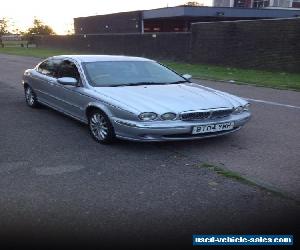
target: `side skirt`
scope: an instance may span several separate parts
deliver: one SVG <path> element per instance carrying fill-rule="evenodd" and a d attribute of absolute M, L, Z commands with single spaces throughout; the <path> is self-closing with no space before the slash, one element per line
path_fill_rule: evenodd
<path fill-rule="evenodd" d="M 39 99 L 38 98 L 38 102 L 44 105 L 61 113 L 72 118 L 85 124 L 89 124 L 88 123 L 87 119 L 83 119 L 73 115 L 67 112 L 65 112 L 65 111 L 50 104 L 44 101 L 42 101 Z"/>

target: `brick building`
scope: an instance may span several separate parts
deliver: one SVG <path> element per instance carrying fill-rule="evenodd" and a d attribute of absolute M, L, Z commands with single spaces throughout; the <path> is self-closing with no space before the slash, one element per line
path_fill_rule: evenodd
<path fill-rule="evenodd" d="M 241 8 L 241 1 L 244 5 L 252 3 L 251 1 L 261 1 L 259 0 L 214 0 L 219 1 L 226 2 L 239 1 L 239 6 L 236 8 L 212 7 L 192 7 L 182 6 L 156 9 L 140 11 L 135 11 L 85 17 L 79 17 L 74 19 L 74 26 L 75 34 L 94 34 L 117 33 L 136 33 L 159 32 L 189 32 L 192 23 L 201 22 L 224 21 L 247 20 L 264 19 L 287 18 L 300 16 L 300 10 L 274 9 Z M 288 0 L 267 0 L 270 1 L 290 1 Z"/>
<path fill-rule="evenodd" d="M 300 8 L 300 0 L 214 0 L 213 2 L 213 6 L 216 7 L 229 7 L 248 8 L 269 8 L 267 7 L 276 8 Z"/>

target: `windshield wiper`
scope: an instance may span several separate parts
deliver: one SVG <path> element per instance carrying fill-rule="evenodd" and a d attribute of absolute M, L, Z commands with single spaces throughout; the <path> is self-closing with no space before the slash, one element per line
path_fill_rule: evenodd
<path fill-rule="evenodd" d="M 169 83 L 157 82 L 137 82 L 135 83 L 127 83 L 114 85 L 110 85 L 110 87 L 115 87 L 130 86 L 134 86 L 149 85 L 160 85 L 167 84 Z"/>
<path fill-rule="evenodd" d="M 181 81 L 169 82 L 144 82 L 128 83 L 113 85 L 108 86 L 111 87 L 116 87 L 129 86 L 133 86 L 150 85 L 160 85 L 175 84 L 184 83 L 189 81 L 183 80 L 179 80 Z"/>
<path fill-rule="evenodd" d="M 181 81 L 170 82 L 166 84 L 177 84 L 189 82 L 190 81 L 184 80 L 179 80 Z"/>

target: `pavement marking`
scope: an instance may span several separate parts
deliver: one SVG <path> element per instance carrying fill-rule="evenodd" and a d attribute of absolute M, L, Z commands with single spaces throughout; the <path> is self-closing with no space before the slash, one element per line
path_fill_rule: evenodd
<path fill-rule="evenodd" d="M 23 168 L 29 165 L 29 162 L 25 161 L 16 161 L 12 162 L 3 162 L 1 163 L 0 161 L 0 174 L 3 173 L 9 173 L 16 170 Z"/>
<path fill-rule="evenodd" d="M 278 106 L 286 107 L 291 108 L 300 109 L 300 106 L 297 106 L 285 104 L 276 102 L 269 101 L 256 99 L 246 98 L 244 98 L 244 99 L 255 102 L 268 104 Z"/>
<path fill-rule="evenodd" d="M 37 175 L 57 175 L 71 172 L 75 172 L 80 170 L 84 168 L 86 168 L 82 165 L 58 165 L 60 166 L 52 167 L 43 167 L 35 168 L 33 169 Z"/>

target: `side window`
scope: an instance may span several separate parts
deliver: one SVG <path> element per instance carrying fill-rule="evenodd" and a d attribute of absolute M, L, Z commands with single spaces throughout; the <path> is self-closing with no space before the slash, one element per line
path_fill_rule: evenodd
<path fill-rule="evenodd" d="M 43 74 L 48 76 L 57 78 L 57 69 L 60 62 L 59 60 L 50 59 L 46 61 L 45 61 L 39 65 L 38 70 L 39 73 Z"/>
<path fill-rule="evenodd" d="M 71 77 L 77 79 L 80 83 L 80 74 L 75 64 L 72 62 L 68 60 L 63 60 L 59 66 L 58 75 L 58 77 Z"/>

